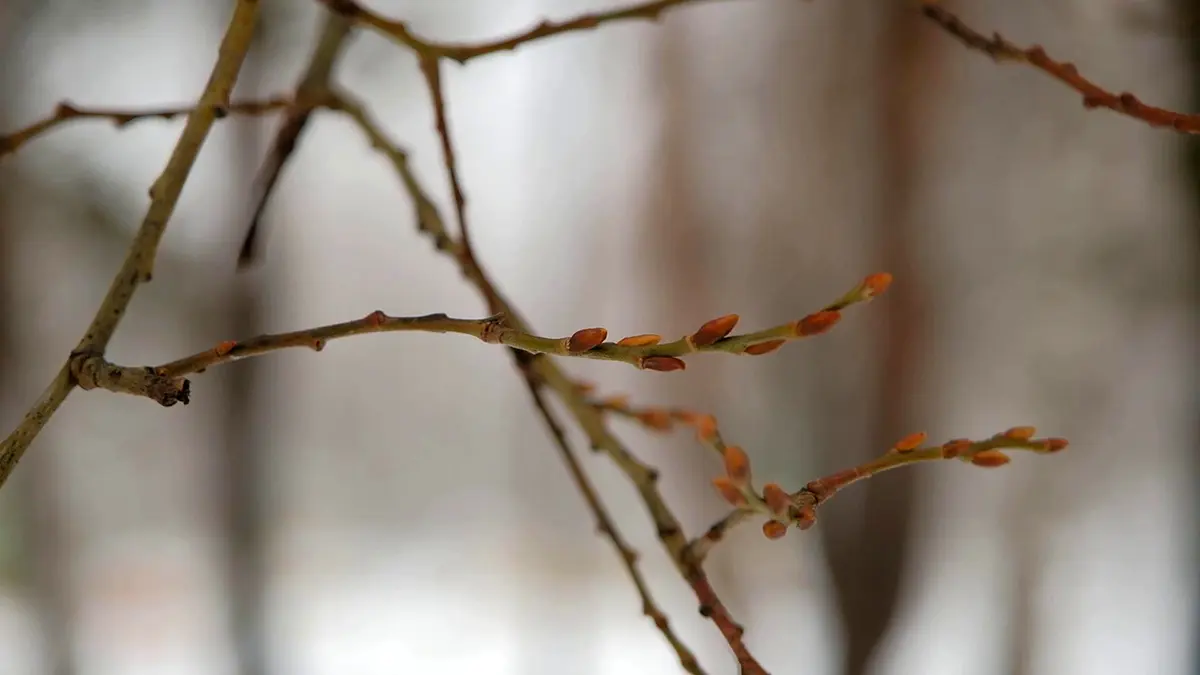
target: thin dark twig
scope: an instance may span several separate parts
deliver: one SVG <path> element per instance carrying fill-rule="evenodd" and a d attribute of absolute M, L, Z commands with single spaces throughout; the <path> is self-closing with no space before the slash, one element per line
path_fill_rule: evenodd
<path fill-rule="evenodd" d="M 550 433 L 573 480 L 596 519 L 599 532 L 607 537 L 616 549 L 641 599 L 643 614 L 651 619 L 673 648 L 684 670 L 695 675 L 703 675 L 704 672 L 695 656 L 674 632 L 666 615 L 653 600 L 646 582 L 637 564 L 638 554 L 625 540 L 613 521 L 568 441 L 563 427 L 550 409 L 541 392 L 542 385 L 528 364 L 536 357 L 518 353 L 515 357 L 525 377 L 525 383 L 535 406 Z"/>
<path fill-rule="evenodd" d="M 312 108 L 292 110 L 285 117 L 275 137 L 268 157 L 261 169 L 255 187 L 257 194 L 254 210 L 238 255 L 238 267 L 243 268 L 255 263 L 263 215 L 285 166 L 295 151 L 300 139 L 314 112 Z M 335 65 L 352 33 L 353 24 L 344 17 L 327 11 L 317 43 L 305 72 L 296 90 L 296 98 L 321 98 L 328 94 Z"/>

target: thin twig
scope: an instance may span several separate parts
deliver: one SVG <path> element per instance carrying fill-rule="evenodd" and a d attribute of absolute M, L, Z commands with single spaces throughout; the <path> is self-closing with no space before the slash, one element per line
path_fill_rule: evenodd
<path fill-rule="evenodd" d="M 312 108 L 290 110 L 282 122 L 273 142 L 268 158 L 260 170 L 255 187 L 257 193 L 254 210 L 239 252 L 238 265 L 243 268 L 253 263 L 256 257 L 256 248 L 260 239 L 260 224 L 267 204 L 277 184 L 284 167 L 295 151 L 301 135 L 307 126 L 313 112 Z M 353 26 L 344 16 L 330 12 L 325 12 L 321 33 L 295 93 L 296 99 L 320 99 L 326 96 L 330 87 L 333 70 L 351 35 Z"/>
<path fill-rule="evenodd" d="M 30 141 L 60 126 L 72 121 L 101 119 L 110 121 L 119 128 L 135 122 L 153 119 L 171 120 L 176 117 L 191 114 L 195 109 L 194 105 L 175 107 L 154 108 L 142 110 L 128 110 L 94 107 L 82 107 L 64 100 L 58 104 L 52 114 L 24 128 L 0 138 L 0 157 L 14 153 Z M 214 106 L 214 114 L 218 119 L 233 114 L 260 116 L 298 105 L 291 97 L 274 97 L 257 101 L 237 101 L 224 105 Z"/>
<path fill-rule="evenodd" d="M 195 160 L 217 116 L 217 107 L 228 106 L 231 92 L 251 42 L 258 16 L 259 0 L 238 0 L 209 79 L 196 107 L 190 112 L 177 144 L 162 173 L 150 188 L 151 203 L 122 265 L 84 336 L 75 349 L 75 353 L 102 356 L 139 285 L 150 280 L 159 243 Z M 53 381 L 15 429 L 0 445 L 0 488 L 4 484 L 27 448 L 76 385 L 68 363 L 63 366 Z"/>
<path fill-rule="evenodd" d="M 726 640 L 745 675 L 766 675 L 766 671 L 751 654 L 742 639 L 743 629 L 731 616 L 712 588 L 701 565 L 689 556 L 687 538 L 678 520 L 667 505 L 657 486 L 658 472 L 637 459 L 608 428 L 603 414 L 580 393 L 579 388 L 551 359 L 538 358 L 528 367 L 564 404 L 589 439 L 593 448 L 607 453 L 634 485 L 655 526 L 658 537 L 681 576 L 688 582 L 698 600 L 701 613 L 713 622 Z M 420 230 L 432 239 L 438 251 L 451 257 L 465 276 L 489 303 L 495 303 L 508 326 L 529 333 L 533 330 L 512 304 L 508 302 L 481 270 L 469 268 L 464 261 L 461 243 L 449 233 L 439 211 L 409 170 L 406 153 L 392 142 L 359 107 L 352 116 L 371 144 L 391 161 L 416 206 Z"/>
<path fill-rule="evenodd" d="M 985 53 L 998 63 L 1011 62 L 1024 63 L 1036 68 L 1081 94 L 1085 109 L 1104 108 L 1141 121 L 1155 128 L 1168 127 L 1180 132 L 1190 134 L 1200 133 L 1200 114 L 1181 113 L 1143 103 L 1133 94 L 1128 92 L 1117 94 L 1104 89 L 1079 73 L 1074 63 L 1054 61 L 1039 45 L 1023 48 L 1007 40 L 998 33 L 994 33 L 990 38 L 968 26 L 961 19 L 934 0 L 922 0 L 921 11 L 923 15 L 970 49 Z"/>
<path fill-rule="evenodd" d="M 551 411 L 541 392 L 541 384 L 533 370 L 529 366 L 536 357 L 526 357 L 519 360 L 526 375 L 526 384 L 536 408 L 551 434 L 575 485 L 582 494 L 597 521 L 597 529 L 610 540 L 617 551 L 642 601 L 642 613 L 651 619 L 675 651 L 682 667 L 694 675 L 703 675 L 704 672 L 693 653 L 682 642 L 671 627 L 667 616 L 655 603 L 644 578 L 637 564 L 638 554 L 624 539 L 608 512 L 570 445 L 561 424 Z"/>
<path fill-rule="evenodd" d="M 465 44 L 432 41 L 419 37 L 409 29 L 406 22 L 388 19 L 364 7 L 353 0 L 317 0 L 332 11 L 342 14 L 359 24 L 369 27 L 414 52 L 422 59 L 447 59 L 463 64 L 472 59 L 489 54 L 513 50 L 524 44 L 567 33 L 594 29 L 608 23 L 629 20 L 655 21 L 668 10 L 690 4 L 697 5 L 715 0 L 658 0 L 640 3 L 624 8 L 581 15 L 561 22 L 543 21 L 533 28 L 518 34 L 478 44 Z"/>
<path fill-rule="evenodd" d="M 888 470 L 917 463 L 953 459 L 984 467 L 1004 466 L 1010 459 L 1002 450 L 1019 450 L 1042 454 L 1061 452 L 1069 444 L 1063 438 L 1033 438 L 1036 431 L 1033 427 L 1015 427 L 983 440 L 955 439 L 938 446 L 922 446 L 926 436 L 922 433 L 908 435 L 883 455 L 859 465 L 810 482 L 802 490 L 786 495 L 787 503 L 774 499 L 770 493 L 785 495 L 777 485 L 767 483 L 760 492 L 754 489 L 750 479 L 750 461 L 744 450 L 725 441 L 714 416 L 679 408 L 631 406 L 624 395 L 601 399 L 587 398 L 592 389 L 590 385 L 575 383 L 576 390 L 594 410 L 634 420 L 651 431 L 671 431 L 677 423 L 694 430 L 698 441 L 718 455 L 725 464 L 725 474 L 712 481 L 720 494 L 736 508 L 709 528 L 704 535 L 693 540 L 688 547 L 690 555 L 699 561 L 732 529 L 756 513 L 769 517 L 763 533 L 777 539 L 784 531 L 771 523 L 807 529 L 816 523 L 816 508 L 850 485 Z"/>

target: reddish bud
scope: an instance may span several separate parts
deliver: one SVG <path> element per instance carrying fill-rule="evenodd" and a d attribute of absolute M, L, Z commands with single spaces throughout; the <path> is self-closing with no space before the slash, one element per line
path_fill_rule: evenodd
<path fill-rule="evenodd" d="M 772 340 L 765 342 L 749 345 L 744 350 L 744 354 L 755 355 L 763 355 L 775 351 L 785 343 L 785 340 Z"/>
<path fill-rule="evenodd" d="M 651 356 L 640 359 L 640 368 L 662 372 L 669 372 L 683 370 L 686 368 L 686 363 L 681 359 L 671 356 Z"/>
<path fill-rule="evenodd" d="M 578 331 L 568 338 L 567 347 L 567 351 L 571 354 L 585 352 L 603 343 L 607 336 L 607 331 L 603 328 L 586 328 Z"/>
<path fill-rule="evenodd" d="M 375 310 L 365 318 L 366 323 L 371 326 L 379 326 L 386 322 L 387 316 L 382 310 Z"/>
<path fill-rule="evenodd" d="M 216 346 L 213 351 L 219 357 L 223 357 L 229 353 L 237 346 L 237 342 L 231 340 L 229 341 L 223 341 Z"/>
<path fill-rule="evenodd" d="M 901 439 L 893 446 L 892 451 L 899 453 L 905 453 L 910 452 L 916 449 L 926 440 L 927 436 L 926 432 L 917 432 L 908 435 Z"/>
<path fill-rule="evenodd" d="M 763 486 L 763 499 L 767 504 L 769 509 L 777 516 L 782 516 L 786 514 L 792 504 L 791 499 L 787 492 L 781 488 L 778 484 L 772 483 L 768 483 Z"/>
<path fill-rule="evenodd" d="M 689 338 L 694 346 L 705 346 L 710 345 L 727 336 L 733 330 L 740 318 L 737 314 L 729 314 L 706 322 Z"/>
<path fill-rule="evenodd" d="M 651 346 L 659 344 L 662 339 L 660 335 L 652 334 L 642 334 L 623 338 L 616 343 L 621 346 L 634 347 Z"/>
<path fill-rule="evenodd" d="M 803 531 L 812 527 L 816 522 L 816 513 L 814 508 L 810 506 L 806 506 L 799 509 L 795 521 L 797 528 Z"/>
<path fill-rule="evenodd" d="M 952 459 L 957 457 L 972 447 L 973 443 L 968 439 L 953 439 L 942 445 L 942 456 L 947 459 Z"/>
<path fill-rule="evenodd" d="M 1052 453 L 1061 451 L 1066 448 L 1069 444 L 1068 440 L 1063 438 L 1051 438 L 1045 440 L 1043 444 L 1046 452 Z"/>
<path fill-rule="evenodd" d="M 699 415 L 695 415 L 691 422 L 697 428 L 697 435 L 700 440 L 707 440 L 713 438 L 717 433 L 717 422 L 715 417 L 709 414 L 703 414 Z"/>
<path fill-rule="evenodd" d="M 1009 429 L 1001 434 L 1003 437 L 1020 441 L 1029 441 L 1036 433 L 1036 428 L 1032 426 L 1017 426 Z"/>
<path fill-rule="evenodd" d="M 750 476 L 750 462 L 747 454 L 738 446 L 727 446 L 723 451 L 723 456 L 725 471 L 728 477 L 736 484 L 740 486 L 746 484 Z"/>
<path fill-rule="evenodd" d="M 810 336 L 819 334 L 829 331 L 841 318 L 841 313 L 835 310 L 830 310 L 826 311 L 820 311 L 805 317 L 796 324 L 795 331 L 798 336 Z"/>
<path fill-rule="evenodd" d="M 775 520 L 771 520 L 764 523 L 762 527 L 763 534 L 769 539 L 774 540 L 780 539 L 787 534 L 788 526 Z"/>
<path fill-rule="evenodd" d="M 323 350 L 326 344 L 326 341 L 321 339 L 315 339 L 310 346 L 314 351 L 319 352 Z"/>
<path fill-rule="evenodd" d="M 637 414 L 637 419 L 644 425 L 653 429 L 665 431 L 670 429 L 672 425 L 672 420 L 668 411 L 660 409 L 650 409 Z"/>
<path fill-rule="evenodd" d="M 985 450 L 978 453 L 971 458 L 972 464 L 982 467 L 989 468 L 999 467 L 1009 463 L 1011 460 L 1008 455 L 998 450 Z"/>
<path fill-rule="evenodd" d="M 889 287 L 893 280 L 892 274 L 883 272 L 870 275 L 864 279 L 860 287 L 861 288 L 860 295 L 864 300 L 872 298 L 883 293 Z"/>
<path fill-rule="evenodd" d="M 720 476 L 712 480 L 712 484 L 727 502 L 736 507 L 743 507 L 748 504 L 748 500 L 742 492 L 740 488 L 736 485 L 726 476 Z"/>

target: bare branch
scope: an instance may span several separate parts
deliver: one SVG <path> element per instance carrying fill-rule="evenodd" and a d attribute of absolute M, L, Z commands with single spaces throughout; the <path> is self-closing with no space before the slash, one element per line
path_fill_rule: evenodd
<path fill-rule="evenodd" d="M 286 115 L 274 139 L 270 153 L 256 180 L 257 197 L 255 207 L 238 256 L 238 266 L 244 268 L 254 262 L 259 239 L 260 225 L 267 204 L 277 185 L 283 169 L 295 151 L 301 136 L 311 118 L 313 109 L 292 109 Z M 295 98 L 300 99 L 324 99 L 329 92 L 333 70 L 352 33 L 352 24 L 342 16 L 332 13 L 326 13 L 320 34 L 304 74 L 296 89 Z"/>
<path fill-rule="evenodd" d="M 110 120 L 118 129 L 134 122 L 155 119 L 171 120 L 178 116 L 192 114 L 197 107 L 188 106 L 138 110 L 125 110 L 94 107 L 80 107 L 64 100 L 56 108 L 54 113 L 26 127 L 6 136 L 0 136 L 0 157 L 14 153 L 29 142 L 51 130 L 72 121 L 91 119 Z M 293 98 L 275 97 L 259 101 L 239 101 L 213 107 L 214 116 L 219 119 L 231 114 L 239 114 L 257 116 L 267 114 L 298 105 Z"/>
<path fill-rule="evenodd" d="M 1024 63 L 1038 69 L 1069 87 L 1083 96 L 1083 106 L 1088 109 L 1105 108 L 1141 121 L 1157 128 L 1168 127 L 1182 133 L 1193 134 L 1200 133 L 1200 114 L 1181 113 L 1143 103 L 1133 94 L 1128 92 L 1117 94 L 1106 90 L 1080 74 L 1073 63 L 1059 62 L 1048 56 L 1040 45 L 1023 48 L 1008 41 L 997 32 L 990 38 L 973 29 L 935 0 L 922 0 L 921 11 L 924 16 L 969 48 L 986 54 L 998 63 L 1011 62 Z"/>
<path fill-rule="evenodd" d="M 472 59 L 489 54 L 513 50 L 524 44 L 567 33 L 595 29 L 604 24 L 628 20 L 657 21 L 665 11 L 687 5 L 697 5 L 715 0 L 659 0 L 639 3 L 625 8 L 586 14 L 561 22 L 543 21 L 527 31 L 511 36 L 479 44 L 441 43 L 424 39 L 412 32 L 405 22 L 386 18 L 364 7 L 353 0 L 318 0 L 332 11 L 339 13 L 358 23 L 374 30 L 416 53 L 420 58 L 430 60 L 447 59 L 463 64 Z"/>
<path fill-rule="evenodd" d="M 668 618 L 653 600 L 645 580 L 637 565 L 638 554 L 624 539 L 608 512 L 570 445 L 561 424 L 551 411 L 541 392 L 541 384 L 532 370 L 528 367 L 533 358 L 527 357 L 520 361 L 526 377 L 526 383 L 536 408 L 550 432 L 573 480 L 596 518 L 598 531 L 607 537 L 617 550 L 628 573 L 643 603 L 642 613 L 651 619 L 674 649 L 683 669 L 694 675 L 703 675 L 703 671 L 694 655 L 681 641 L 670 626 Z"/>
<path fill-rule="evenodd" d="M 151 203 L 121 268 L 113 280 L 107 294 L 75 352 L 102 356 L 139 285 L 150 280 L 159 243 L 195 160 L 216 118 L 218 109 L 229 105 L 230 95 L 251 42 L 258 16 L 259 0 L 238 0 L 209 79 L 196 107 L 190 112 L 178 142 L 162 173 L 150 189 Z M 70 364 L 66 364 L 18 426 L 0 445 L 0 488 L 4 484 L 29 445 L 75 386 Z"/>

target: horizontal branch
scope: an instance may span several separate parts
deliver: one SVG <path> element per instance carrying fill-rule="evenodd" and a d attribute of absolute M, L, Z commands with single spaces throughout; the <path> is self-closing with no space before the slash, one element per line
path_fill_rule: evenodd
<path fill-rule="evenodd" d="M 147 397 L 167 406 L 180 402 L 187 403 L 187 382 L 178 379 L 220 364 L 291 348 L 307 348 L 320 352 L 329 341 L 365 334 L 391 332 L 453 333 L 471 336 L 490 344 L 501 344 L 526 353 L 624 362 L 646 370 L 670 372 L 686 368 L 680 356 L 700 352 L 720 352 L 736 354 L 762 354 L 773 351 L 786 341 L 826 331 L 837 321 L 839 309 L 874 297 L 886 287 L 887 276 L 875 275 L 823 310 L 801 320 L 768 330 L 728 337 L 738 318 L 733 314 L 705 323 L 697 332 L 670 343 L 659 344 L 655 336 L 642 335 L 612 343 L 603 341 L 608 333 L 602 328 L 585 328 L 568 337 L 554 338 L 534 335 L 511 325 L 504 315 L 475 319 L 453 318 L 441 313 L 410 317 L 390 316 L 379 309 L 355 320 L 284 333 L 266 334 L 241 340 L 223 341 L 214 347 L 155 367 L 122 367 L 107 362 L 97 353 L 84 351 L 77 355 L 72 370 L 88 390 L 95 388 Z"/>
<path fill-rule="evenodd" d="M 936 446 L 924 446 L 925 434 L 917 433 L 904 438 L 882 456 L 859 465 L 807 483 L 801 490 L 789 494 L 776 484 L 767 483 L 758 491 L 752 485 L 749 457 L 742 448 L 725 443 L 714 416 L 676 408 L 632 407 L 624 395 L 602 399 L 589 399 L 589 403 L 597 410 L 631 419 L 652 430 L 667 431 L 680 424 L 693 429 L 699 441 L 714 451 L 722 460 L 726 472 L 713 480 L 714 487 L 735 509 L 709 528 L 705 534 L 688 544 L 690 556 L 702 561 L 708 553 L 729 531 L 755 514 L 767 516 L 762 532 L 771 539 L 782 537 L 790 526 L 808 530 L 816 521 L 816 508 L 850 485 L 889 470 L 918 463 L 954 459 L 984 467 L 996 467 L 1006 465 L 1011 460 L 1002 450 L 1019 450 L 1042 454 L 1056 453 L 1066 448 L 1069 442 L 1061 438 L 1034 438 L 1034 427 L 1015 427 L 984 440 L 955 439 Z M 581 385 L 580 392 L 585 395 L 590 393 L 590 385 Z"/>
<path fill-rule="evenodd" d="M 1008 41 L 997 32 L 988 37 L 965 24 L 959 17 L 947 10 L 935 0 L 922 0 L 921 10 L 923 15 L 969 48 L 986 54 L 996 61 L 1024 63 L 1040 70 L 1082 95 L 1084 108 L 1104 108 L 1141 121 L 1157 128 L 1168 127 L 1179 132 L 1191 134 L 1200 133 L 1200 114 L 1181 113 L 1143 103 L 1134 95 L 1127 92 L 1118 94 L 1104 89 L 1079 73 L 1075 64 L 1053 60 L 1038 44 L 1026 49 Z"/>
<path fill-rule="evenodd" d="M 370 10 L 353 0 L 318 0 L 331 11 L 339 13 L 358 23 L 375 31 L 406 47 L 425 59 L 447 59 L 463 64 L 468 61 L 485 55 L 514 50 L 524 44 L 563 34 L 594 29 L 605 24 L 627 20 L 656 21 L 666 11 L 687 5 L 697 5 L 715 0 L 658 0 L 640 3 L 619 9 L 585 14 L 560 22 L 544 21 L 521 33 L 477 44 L 438 42 L 422 38 L 413 32 L 404 21 L 388 19 Z"/>
<path fill-rule="evenodd" d="M 169 120 L 191 114 L 196 110 L 196 105 L 141 109 L 120 109 L 97 107 L 80 107 L 66 101 L 58 103 L 53 113 L 38 121 L 13 133 L 0 137 L 0 157 L 14 153 L 30 141 L 68 122 L 83 120 L 108 120 L 119 128 L 135 122 L 153 119 Z M 232 114 L 258 116 L 293 108 L 305 107 L 292 97 L 274 97 L 262 100 L 238 101 L 226 104 L 218 103 L 209 106 L 215 119 L 220 119 Z"/>

